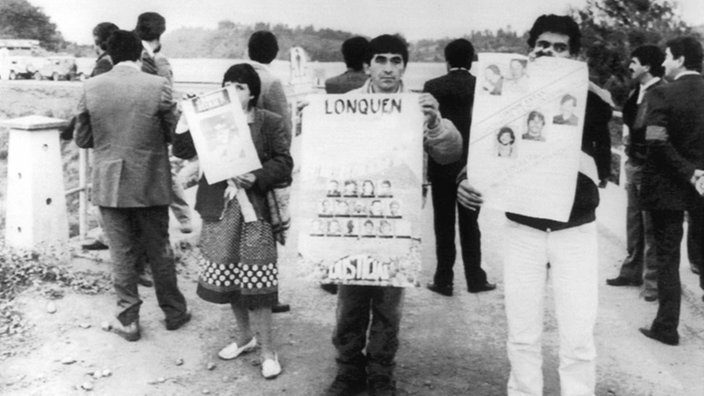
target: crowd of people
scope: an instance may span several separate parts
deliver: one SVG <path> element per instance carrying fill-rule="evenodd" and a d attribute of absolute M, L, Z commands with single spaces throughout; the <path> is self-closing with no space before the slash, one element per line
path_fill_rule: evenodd
<path fill-rule="evenodd" d="M 166 20 L 152 12 L 140 15 L 134 31 L 121 30 L 112 23 L 98 23 L 93 32 L 99 56 L 90 79 L 86 80 L 74 124 L 63 134 L 81 147 L 93 149 L 93 203 L 98 207 L 105 239 L 95 242 L 110 249 L 118 312 L 111 330 L 130 342 L 141 339 L 139 285 L 153 285 L 168 330 L 177 330 L 191 320 L 191 313 L 179 288 L 168 232 L 169 206 L 174 210 L 183 232 L 191 232 L 190 213 L 170 159 L 198 160 L 193 140 L 173 97 L 173 74 L 159 42 Z M 611 286 L 641 286 L 645 277 L 644 299 L 660 303 L 653 325 L 640 331 L 646 336 L 670 345 L 677 345 L 680 297 L 679 258 L 685 210 L 689 215 L 689 247 L 693 268 L 701 273 L 701 237 L 704 232 L 704 177 L 704 82 L 701 77 L 702 47 L 694 38 L 682 37 L 667 42 L 664 52 L 656 45 L 639 46 L 631 55 L 631 77 L 639 83 L 623 108 L 624 120 L 630 131 L 628 143 L 628 255 L 617 278 L 606 280 Z M 251 62 L 236 64 L 224 72 L 222 86 L 233 86 L 242 106 L 262 168 L 211 185 L 203 174 L 199 178 L 194 209 L 202 218 L 200 245 L 202 255 L 197 294 L 204 301 L 231 306 L 239 331 L 235 341 L 219 350 L 218 357 L 230 360 L 259 348 L 263 378 L 276 378 L 283 370 L 278 358 L 272 313 L 290 309 L 278 299 L 277 233 L 266 194 L 276 187 L 292 183 L 291 118 L 282 83 L 266 67 L 279 52 L 274 34 L 259 30 L 250 37 L 248 48 Z M 596 219 L 599 191 L 610 173 L 610 140 L 608 126 L 613 108 L 605 91 L 590 83 L 583 123 L 580 168 L 570 215 L 566 223 L 508 212 L 503 263 L 505 304 L 508 323 L 509 395 L 543 395 L 541 344 L 546 283 L 552 281 L 560 340 L 560 383 L 562 395 L 593 395 L 596 387 L 596 352 L 593 333 L 597 314 L 598 257 Z M 481 267 L 481 234 L 477 217 L 483 202 L 482 193 L 468 182 L 466 164 L 477 80 L 470 71 L 475 55 L 471 42 L 458 38 L 445 47 L 447 74 L 426 82 L 418 99 L 423 113 L 423 149 L 428 158 L 427 176 L 433 203 L 436 269 L 428 290 L 449 297 L 454 294 L 455 222 L 458 217 L 461 254 L 468 293 L 496 290 Z M 403 288 L 350 285 L 323 285 L 324 290 L 337 295 L 336 323 L 332 339 L 336 352 L 337 373 L 325 395 L 392 395 L 396 393 L 394 370 L 404 295 Z M 325 82 L 326 93 L 389 94 L 407 92 L 402 79 L 410 58 L 406 42 L 396 35 L 381 35 L 371 40 L 355 36 L 341 46 L 348 71 Z M 528 32 L 529 59 L 545 56 L 578 59 L 581 35 L 576 22 L 569 16 L 542 15 Z M 565 111 L 563 123 L 577 123 L 572 113 L 576 99 L 568 95 L 560 101 Z M 514 142 L 517 136 L 509 128 L 498 141 Z M 543 114 L 529 115 L 528 124 L 546 123 Z M 516 73 L 522 75 L 525 64 L 517 62 Z M 512 150 L 501 149 L 499 156 L 512 156 Z M 329 190 L 341 196 L 338 184 Z M 254 215 L 246 214 L 245 206 L 252 206 Z"/>

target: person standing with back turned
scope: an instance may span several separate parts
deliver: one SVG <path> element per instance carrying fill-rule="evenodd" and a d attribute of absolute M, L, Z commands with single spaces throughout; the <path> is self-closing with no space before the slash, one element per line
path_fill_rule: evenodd
<path fill-rule="evenodd" d="M 428 284 L 427 288 L 442 295 L 449 296 L 453 295 L 453 267 L 456 259 L 455 236 L 455 212 L 458 216 L 461 249 L 467 287 L 470 294 L 494 290 L 496 285 L 488 282 L 486 273 L 481 267 L 481 234 L 478 223 L 479 210 L 473 211 L 461 206 L 457 205 L 456 178 L 462 168 L 466 165 L 476 79 L 470 72 L 471 66 L 474 56 L 474 49 L 471 43 L 464 39 L 458 39 L 449 43 L 445 49 L 445 55 L 448 73 L 441 77 L 426 82 L 423 91 L 432 94 L 439 102 L 441 115 L 454 123 L 462 136 L 462 156 L 459 161 L 442 165 L 432 158 L 428 158 L 428 176 L 430 181 L 433 206 L 437 266 L 433 282 Z"/>

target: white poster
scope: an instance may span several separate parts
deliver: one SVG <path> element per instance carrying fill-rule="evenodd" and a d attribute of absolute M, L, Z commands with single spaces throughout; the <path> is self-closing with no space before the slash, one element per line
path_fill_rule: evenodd
<path fill-rule="evenodd" d="M 417 284 L 417 276 L 420 266 L 420 215 L 422 200 L 421 186 L 423 179 L 423 117 L 416 94 L 360 94 L 356 95 L 317 95 L 312 97 L 303 117 L 301 178 L 301 206 L 296 216 L 302 224 L 299 240 L 299 248 L 307 272 L 324 283 L 406 287 Z"/>
<path fill-rule="evenodd" d="M 188 123 L 200 164 L 208 182 L 212 184 L 261 168 L 261 164 L 252 140 L 246 116 L 243 111 L 234 87 L 228 86 L 223 88 L 182 101 L 182 107 Z"/>
<path fill-rule="evenodd" d="M 482 193 L 486 207 L 533 217 L 564 221 L 568 220 L 574 197 L 580 161 L 581 142 L 588 86 L 588 72 L 586 63 L 567 59 L 543 57 L 531 61 L 523 55 L 482 53 L 473 68 L 477 75 L 477 81 L 468 156 L 468 181 Z"/>

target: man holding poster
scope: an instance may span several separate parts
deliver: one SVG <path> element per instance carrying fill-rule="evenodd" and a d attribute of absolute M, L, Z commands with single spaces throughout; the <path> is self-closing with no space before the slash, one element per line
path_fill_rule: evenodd
<path fill-rule="evenodd" d="M 597 310 L 597 238 L 595 220 L 595 210 L 599 201 L 597 184 L 608 175 L 610 142 L 607 124 L 611 116 L 611 106 L 599 95 L 603 91 L 590 83 L 579 155 L 579 172 L 571 177 L 576 186 L 568 218 L 564 221 L 507 212 L 508 228 L 505 238 L 504 274 L 506 311 L 508 324 L 508 338 L 507 347 L 511 370 L 508 386 L 508 395 L 543 395 L 541 343 L 545 286 L 548 268 L 551 272 L 560 338 L 560 372 L 561 395 L 593 395 L 595 390 L 595 350 L 593 333 Z M 569 16 L 543 15 L 536 20 L 529 34 L 528 43 L 532 49 L 530 59 L 545 56 L 563 58 L 576 58 L 580 49 L 580 32 L 577 24 Z M 470 184 L 465 173 L 459 176 L 458 199 L 461 204 L 472 209 L 478 209 L 484 201 L 482 194 Z M 554 99 L 558 104 L 561 96 L 556 95 Z M 570 133 L 565 128 L 559 133 Z M 535 196 L 539 201 L 545 197 Z M 531 75 L 531 79 L 542 77 Z"/>
<path fill-rule="evenodd" d="M 326 395 L 347 395 L 359 393 L 368 387 L 370 395 L 395 395 L 395 382 L 393 378 L 394 359 L 399 344 L 398 337 L 403 289 L 399 287 L 344 284 L 339 286 L 336 328 L 332 339 L 337 351 L 338 372 L 334 381 L 326 391 Z M 365 61 L 370 78 L 362 87 L 349 93 L 364 94 L 396 94 L 405 92 L 402 79 L 408 60 L 408 51 L 405 42 L 397 36 L 381 35 L 370 42 Z M 429 94 L 421 94 L 418 99 L 424 117 L 423 132 L 423 146 L 425 151 L 439 163 L 457 162 L 461 154 L 461 136 L 452 123 L 440 117 L 437 101 Z"/>

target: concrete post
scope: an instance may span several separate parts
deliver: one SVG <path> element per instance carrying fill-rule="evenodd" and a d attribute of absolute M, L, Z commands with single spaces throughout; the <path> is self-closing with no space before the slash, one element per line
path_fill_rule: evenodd
<path fill-rule="evenodd" d="M 68 124 L 66 120 L 37 116 L 28 116 L 15 119 L 2 121 L 0 124 L 10 128 L 9 139 L 5 238 L 8 246 L 31 249 L 41 244 L 57 244 L 67 242 L 69 234 L 62 163 L 58 130 Z"/>

